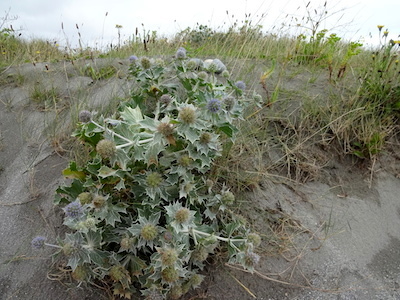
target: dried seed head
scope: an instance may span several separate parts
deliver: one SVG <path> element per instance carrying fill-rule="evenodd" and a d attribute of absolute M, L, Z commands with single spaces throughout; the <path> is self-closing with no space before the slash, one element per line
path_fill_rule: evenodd
<path fill-rule="evenodd" d="M 93 206 L 97 209 L 101 208 L 105 205 L 106 201 L 106 198 L 104 196 L 98 195 L 97 196 L 93 198 L 92 202 Z"/>
<path fill-rule="evenodd" d="M 166 137 L 167 137 L 173 134 L 174 130 L 174 128 L 173 124 L 167 123 L 160 123 L 157 128 L 157 131 L 162 134 Z"/>
<path fill-rule="evenodd" d="M 102 140 L 100 140 L 96 146 L 96 150 L 100 156 L 104 159 L 108 159 L 114 156 L 116 152 L 116 146 L 114 142 L 110 140 L 104 139 Z"/>
<path fill-rule="evenodd" d="M 169 242 L 172 241 L 173 237 L 173 234 L 169 231 L 165 231 L 163 235 L 165 241 Z"/>
<path fill-rule="evenodd" d="M 245 266 L 249 267 L 253 267 L 258 264 L 259 260 L 260 260 L 260 256 L 257 254 L 253 252 L 249 251 L 250 252 L 246 252 L 244 259 Z"/>

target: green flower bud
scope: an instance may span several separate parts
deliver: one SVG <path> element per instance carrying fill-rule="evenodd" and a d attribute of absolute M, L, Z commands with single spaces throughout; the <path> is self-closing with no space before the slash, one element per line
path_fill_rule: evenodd
<path fill-rule="evenodd" d="M 63 244 L 62 251 L 65 256 L 69 256 L 73 254 L 77 251 L 77 248 L 73 245 L 69 243 L 68 243 L 64 245 Z"/>
<path fill-rule="evenodd" d="M 91 217 L 88 217 L 84 222 L 84 226 L 88 229 L 92 229 L 96 228 L 96 219 Z"/>
<path fill-rule="evenodd" d="M 194 274 L 190 277 L 189 284 L 194 288 L 195 288 L 199 286 L 203 281 L 204 280 L 204 276 L 203 276 L 199 274 Z"/>
<path fill-rule="evenodd" d="M 162 181 L 163 180 L 161 175 L 158 173 L 156 172 L 152 172 L 148 174 L 146 178 L 146 183 L 147 183 L 149 187 L 154 188 L 159 187 Z"/>
<path fill-rule="evenodd" d="M 247 238 L 248 242 L 252 243 L 254 247 L 258 247 L 261 243 L 261 237 L 256 233 L 250 233 Z"/>
<path fill-rule="evenodd" d="M 114 156 L 116 152 L 116 146 L 114 142 L 110 140 L 104 139 L 100 141 L 99 141 L 97 145 L 96 146 L 96 150 L 100 156 L 104 159 L 108 159 Z"/>
<path fill-rule="evenodd" d="M 197 64 L 195 60 L 192 59 L 188 61 L 186 66 L 188 70 L 194 70 L 197 66 Z"/>
<path fill-rule="evenodd" d="M 211 140 L 211 134 L 207 132 L 205 132 L 201 134 L 200 139 L 200 143 L 203 144 L 208 144 Z"/>
<path fill-rule="evenodd" d="M 179 223 L 184 223 L 188 221 L 190 216 L 190 212 L 189 209 L 185 208 L 180 208 L 175 214 L 175 220 Z"/>
<path fill-rule="evenodd" d="M 202 71 L 197 74 L 199 78 L 205 81 L 208 79 L 208 74 L 204 71 Z"/>
<path fill-rule="evenodd" d="M 184 166 L 182 167 L 187 167 L 191 165 L 192 161 L 192 160 L 188 155 L 184 155 L 179 158 L 179 165 Z"/>
<path fill-rule="evenodd" d="M 120 265 L 115 265 L 117 266 L 112 266 L 109 271 L 109 275 L 112 280 L 116 282 L 121 281 L 127 278 L 130 279 L 130 277 L 129 273 L 124 267 Z"/>
<path fill-rule="evenodd" d="M 229 191 L 225 191 L 227 192 L 224 192 L 221 199 L 223 204 L 228 205 L 232 205 L 235 201 L 235 197 L 233 193 Z"/>
<path fill-rule="evenodd" d="M 78 265 L 72 273 L 72 277 L 74 280 L 82 282 L 83 281 L 87 281 L 89 276 L 87 275 L 89 275 L 87 267 L 80 265 Z"/>
<path fill-rule="evenodd" d="M 152 224 L 147 224 L 143 226 L 141 230 L 141 237 L 146 240 L 149 241 L 150 241 L 154 240 L 157 236 L 158 233 L 157 230 L 156 226 Z"/>
<path fill-rule="evenodd" d="M 163 265 L 166 266 L 172 266 L 178 259 L 178 254 L 176 250 L 175 249 L 167 248 L 168 249 L 164 249 L 160 250 L 161 254 L 161 260 Z"/>
<path fill-rule="evenodd" d="M 120 242 L 120 246 L 122 250 L 130 250 L 132 247 L 135 240 L 136 239 L 132 238 L 126 237 L 127 238 L 123 238 Z"/>
<path fill-rule="evenodd" d="M 208 257 L 209 253 L 207 249 L 204 246 L 200 245 L 191 253 L 191 259 L 195 261 L 201 262 L 205 261 Z"/>
<path fill-rule="evenodd" d="M 174 285 L 170 290 L 168 294 L 169 295 L 169 299 L 178 299 L 183 295 L 183 291 L 181 286 L 179 285 Z"/>
<path fill-rule="evenodd" d="M 92 197 L 91 193 L 87 192 L 83 192 L 78 195 L 78 197 L 80 201 L 81 205 L 83 205 L 91 203 L 92 199 Z"/>
<path fill-rule="evenodd" d="M 221 75 L 225 78 L 229 78 L 230 75 L 229 71 L 225 70 L 224 70 Z"/>
<path fill-rule="evenodd" d="M 151 62 L 149 58 L 147 57 L 141 57 L 140 62 L 140 63 L 144 70 L 145 69 L 149 69 L 151 66 Z"/>
<path fill-rule="evenodd" d="M 261 102 L 262 100 L 262 96 L 259 94 L 255 94 L 253 97 L 256 102 Z"/>
<path fill-rule="evenodd" d="M 178 272 L 175 268 L 171 267 L 168 267 L 161 271 L 161 276 L 163 280 L 169 283 L 172 283 L 178 280 L 179 276 Z"/>
<path fill-rule="evenodd" d="M 188 124 L 192 124 L 195 122 L 196 118 L 196 114 L 194 109 L 188 106 L 187 107 L 183 107 L 179 112 L 179 119 L 184 123 Z"/>

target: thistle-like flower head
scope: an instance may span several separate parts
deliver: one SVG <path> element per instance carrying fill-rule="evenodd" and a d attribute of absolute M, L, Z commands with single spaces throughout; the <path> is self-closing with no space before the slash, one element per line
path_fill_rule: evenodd
<path fill-rule="evenodd" d="M 246 88 L 246 84 L 242 81 L 237 81 L 235 84 L 236 87 L 241 90 L 245 90 Z"/>
<path fill-rule="evenodd" d="M 116 152 L 116 146 L 114 142 L 110 140 L 104 139 L 98 142 L 96 146 L 96 150 L 100 156 L 104 159 L 108 159 L 112 157 L 113 157 Z"/>
<path fill-rule="evenodd" d="M 87 123 L 91 121 L 92 115 L 90 111 L 86 110 L 82 110 L 82 112 L 81 110 L 78 117 L 80 122 L 85 123 Z"/>
<path fill-rule="evenodd" d="M 174 131 L 174 127 L 173 124 L 169 123 L 168 123 L 163 122 L 159 124 L 157 128 L 157 131 L 166 137 L 170 136 L 172 135 Z"/>
<path fill-rule="evenodd" d="M 156 172 L 151 172 L 147 175 L 146 179 L 146 183 L 147 183 L 149 187 L 154 188 L 159 187 L 163 180 L 162 175 Z"/>
<path fill-rule="evenodd" d="M 70 203 L 62 209 L 64 210 L 64 211 L 67 217 L 75 219 L 78 218 L 83 215 L 83 208 L 80 202 L 81 201 L 75 201 Z"/>
<path fill-rule="evenodd" d="M 232 205 L 235 201 L 235 197 L 233 193 L 229 191 L 225 191 L 222 195 L 221 200 L 223 204 L 228 205 Z"/>
<path fill-rule="evenodd" d="M 208 74 L 204 71 L 202 71 L 198 73 L 197 76 L 201 79 L 205 81 L 208 79 Z"/>
<path fill-rule="evenodd" d="M 160 98 L 160 103 L 167 106 L 172 100 L 171 96 L 168 94 L 163 94 Z"/>
<path fill-rule="evenodd" d="M 203 132 L 200 136 L 200 143 L 203 144 L 207 144 L 211 141 L 212 137 L 210 133 L 208 132 Z"/>
<path fill-rule="evenodd" d="M 129 58 L 129 62 L 132 63 L 136 63 L 134 62 L 138 61 L 138 57 L 135 55 L 131 55 Z"/>
<path fill-rule="evenodd" d="M 181 47 L 181 48 L 178 49 L 175 56 L 176 56 L 177 59 L 185 59 L 186 57 L 186 51 L 185 49 Z"/>
<path fill-rule="evenodd" d="M 207 104 L 207 109 L 212 113 L 218 113 L 216 112 L 220 111 L 221 107 L 221 101 L 217 99 L 211 99 Z"/>
<path fill-rule="evenodd" d="M 42 236 L 38 236 L 34 238 L 31 242 L 31 246 L 35 249 L 39 249 L 43 248 L 47 239 L 45 239 L 47 238 Z"/>
<path fill-rule="evenodd" d="M 178 118 L 184 123 L 188 124 L 192 124 L 195 122 L 196 118 L 196 113 L 195 109 L 191 106 L 185 106 L 187 107 L 183 107 L 179 112 Z"/>
<path fill-rule="evenodd" d="M 140 62 L 141 65 L 143 69 L 149 69 L 151 66 L 151 62 L 149 58 L 147 57 L 141 57 Z"/>
<path fill-rule="evenodd" d="M 155 225 L 150 223 L 146 224 L 142 227 L 140 235 L 144 240 L 148 241 L 152 241 L 157 237 L 158 233 L 158 231 Z"/>
<path fill-rule="evenodd" d="M 250 268 L 254 268 L 255 265 L 257 265 L 260 259 L 260 256 L 257 254 L 251 251 L 249 251 L 245 253 L 244 259 L 244 263 L 246 267 Z"/>
<path fill-rule="evenodd" d="M 83 205 L 91 203 L 92 199 L 92 197 L 91 193 L 87 192 L 83 192 L 78 195 L 78 198 L 81 204 Z"/>
<path fill-rule="evenodd" d="M 254 247 L 258 247 L 261 243 L 261 237 L 256 233 L 250 233 L 247 237 L 248 242 L 252 243 Z"/>

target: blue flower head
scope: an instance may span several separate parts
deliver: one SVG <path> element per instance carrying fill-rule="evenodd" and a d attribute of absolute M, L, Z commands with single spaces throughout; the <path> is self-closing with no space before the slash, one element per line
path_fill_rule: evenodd
<path fill-rule="evenodd" d="M 221 102 L 217 99 L 214 99 L 210 100 L 207 104 L 207 108 L 210 112 L 214 113 L 218 112 L 221 108 Z"/>
<path fill-rule="evenodd" d="M 240 90 L 244 90 L 246 89 L 246 85 L 243 81 L 239 81 L 235 83 L 236 87 L 240 89 Z"/>
<path fill-rule="evenodd" d="M 181 47 L 177 50 L 176 54 L 176 58 L 181 59 L 185 59 L 186 57 L 186 50 L 182 47 Z"/>
<path fill-rule="evenodd" d="M 46 241 L 46 237 L 40 236 L 38 236 L 34 238 L 31 242 L 31 246 L 35 249 L 40 249 L 44 247 Z"/>
<path fill-rule="evenodd" d="M 131 55 L 129 58 L 130 63 L 133 63 L 137 61 L 138 59 L 138 57 L 134 55 Z"/>
<path fill-rule="evenodd" d="M 70 203 L 63 209 L 67 217 L 73 218 L 75 219 L 79 217 L 83 214 L 83 209 L 81 203 L 80 205 L 80 201 L 76 201 Z"/>

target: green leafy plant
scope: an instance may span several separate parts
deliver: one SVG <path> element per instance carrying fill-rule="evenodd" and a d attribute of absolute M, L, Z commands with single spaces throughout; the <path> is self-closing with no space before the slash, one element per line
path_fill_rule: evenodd
<path fill-rule="evenodd" d="M 230 262 L 239 264 L 252 271 L 260 257 L 254 252 L 260 241 L 260 237 L 248 229 L 242 219 L 238 219 L 232 210 L 236 198 L 222 182 L 214 182 L 207 176 L 214 161 L 223 151 L 223 138 L 234 143 L 236 130 L 235 123 L 240 120 L 245 109 L 255 101 L 246 99 L 244 82 L 233 83 L 227 78 L 224 85 L 214 74 L 204 75 L 202 70 L 197 70 L 190 59 L 178 58 L 170 62 L 153 61 L 147 58 L 133 61 L 130 69 L 132 78 L 136 83 L 130 100 L 122 103 L 113 117 L 95 116 L 87 110 L 79 114 L 80 123 L 74 135 L 92 147 L 91 160 L 81 167 L 72 161 L 63 174 L 71 180 L 69 185 L 58 187 L 55 203 L 63 208 L 65 214 L 64 223 L 71 231 L 55 245 L 58 255 L 64 255 L 75 279 L 82 282 L 102 281 L 113 288 L 114 293 L 128 299 L 139 292 L 150 299 L 154 297 L 176 299 L 201 283 L 204 276 L 200 274 L 208 257 L 219 249 L 227 252 Z M 33 246 L 38 249 L 45 245 L 45 238 L 39 237 Z"/>

